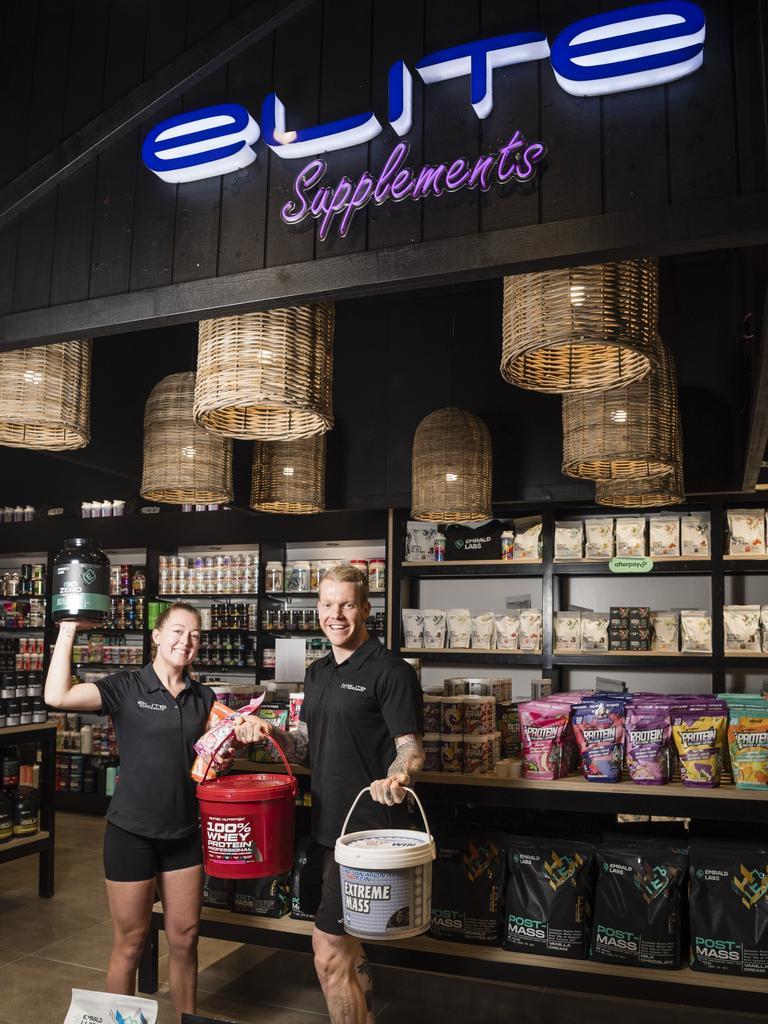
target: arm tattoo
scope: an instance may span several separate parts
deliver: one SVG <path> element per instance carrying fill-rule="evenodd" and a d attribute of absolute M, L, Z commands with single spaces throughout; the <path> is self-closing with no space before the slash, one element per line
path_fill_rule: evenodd
<path fill-rule="evenodd" d="M 309 766 L 309 750 L 308 731 L 306 723 L 300 722 L 294 731 L 275 730 L 275 738 L 283 750 L 288 761 L 298 765 Z"/>
<path fill-rule="evenodd" d="M 425 757 L 420 735 L 408 734 L 395 737 L 396 756 L 388 770 L 389 776 L 400 773 L 406 773 L 411 779 L 422 768 Z"/>

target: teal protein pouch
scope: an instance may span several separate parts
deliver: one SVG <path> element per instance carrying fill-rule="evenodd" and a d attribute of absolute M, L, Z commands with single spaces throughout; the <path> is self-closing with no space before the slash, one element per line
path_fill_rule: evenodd
<path fill-rule="evenodd" d="M 507 845 L 508 876 L 505 919 L 504 948 L 515 951 L 583 959 L 587 957 L 592 910 L 594 845 L 565 839 L 545 839 L 529 837 L 509 837 Z"/>
<path fill-rule="evenodd" d="M 768 843 L 719 843 L 701 840 L 693 843 L 691 849 L 689 906 L 691 935 L 691 968 L 696 971 L 721 973 L 768 979 Z"/>
<path fill-rule="evenodd" d="M 598 872 L 590 956 L 593 960 L 644 967 L 675 969 L 681 967 L 681 899 L 688 862 L 688 851 L 686 847 L 652 839 L 623 839 L 617 842 L 607 841 L 598 850 Z"/>

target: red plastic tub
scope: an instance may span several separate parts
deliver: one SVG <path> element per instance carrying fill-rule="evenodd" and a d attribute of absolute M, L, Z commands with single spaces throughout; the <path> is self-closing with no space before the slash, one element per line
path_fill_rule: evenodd
<path fill-rule="evenodd" d="M 275 744 L 288 771 L 287 775 L 262 773 L 236 775 L 201 783 L 197 788 L 197 797 L 200 803 L 205 872 L 211 876 L 221 878 L 260 878 L 281 874 L 291 869 L 294 857 L 294 829 L 296 781 L 279 747 Z"/>

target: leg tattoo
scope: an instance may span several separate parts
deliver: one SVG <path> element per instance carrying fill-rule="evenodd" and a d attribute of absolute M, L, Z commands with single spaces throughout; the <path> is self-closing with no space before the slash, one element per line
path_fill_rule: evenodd
<path fill-rule="evenodd" d="M 363 954 L 356 966 L 357 971 L 359 978 L 359 982 L 364 994 L 366 1009 L 369 1014 L 373 1014 L 373 980 L 371 964 L 367 957 Z"/>

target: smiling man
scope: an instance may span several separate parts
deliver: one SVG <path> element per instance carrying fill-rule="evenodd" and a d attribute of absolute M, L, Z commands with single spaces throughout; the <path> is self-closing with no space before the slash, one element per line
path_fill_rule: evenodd
<path fill-rule="evenodd" d="M 371 970 L 359 940 L 345 934 L 339 869 L 334 860 L 334 847 L 348 809 L 360 790 L 369 785 L 372 801 L 359 803 L 349 827 L 354 830 L 408 825 L 404 788 L 423 765 L 423 719 L 421 690 L 413 668 L 387 651 L 378 640 L 369 636 L 365 624 L 370 611 L 367 581 L 362 573 L 348 564 L 333 568 L 321 581 L 318 604 L 320 626 L 333 645 L 330 655 L 313 663 L 306 672 L 300 728 L 288 734 L 252 717 L 242 720 L 235 730 L 240 741 L 252 742 L 270 733 L 293 762 L 312 766 L 312 848 L 303 877 L 316 873 L 319 883 L 318 906 L 301 908 L 315 913 L 313 948 L 316 967 L 333 1024 L 373 1024 Z"/>

